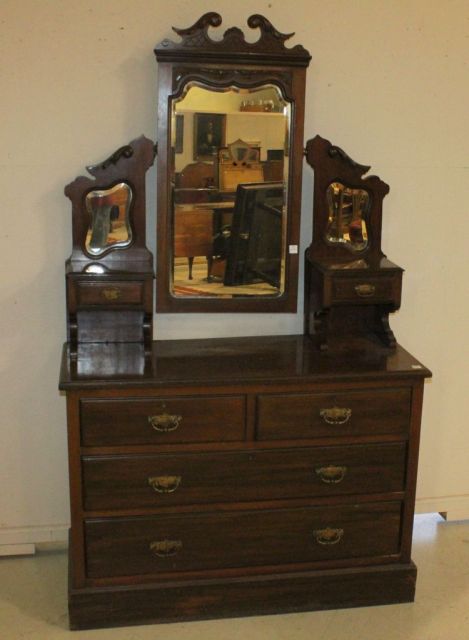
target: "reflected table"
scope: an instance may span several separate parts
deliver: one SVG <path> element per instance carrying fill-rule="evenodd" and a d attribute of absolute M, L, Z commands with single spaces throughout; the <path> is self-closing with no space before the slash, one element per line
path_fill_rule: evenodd
<path fill-rule="evenodd" d="M 221 201 L 217 202 L 206 202 L 190 204 L 175 204 L 174 236 L 174 258 L 187 257 L 189 262 L 189 279 L 192 279 L 192 273 L 194 257 L 199 256 L 206 256 L 208 265 L 207 277 L 210 278 L 213 255 L 213 246 L 214 238 L 221 230 L 224 225 L 230 223 L 227 215 L 232 213 L 234 205 L 232 201 Z"/>

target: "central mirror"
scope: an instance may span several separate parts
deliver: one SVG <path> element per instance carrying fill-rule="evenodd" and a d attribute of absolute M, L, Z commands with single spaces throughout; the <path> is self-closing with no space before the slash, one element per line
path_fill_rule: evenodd
<path fill-rule="evenodd" d="M 158 65 L 158 159 L 157 286 L 156 307 L 159 312 L 230 312 L 296 312 L 298 272 L 305 76 L 311 55 L 300 45 L 288 47 L 284 44 L 293 34 L 282 34 L 264 17 L 257 15 L 249 17 L 248 26 L 261 32 L 258 41 L 247 43 L 241 30 L 234 27 L 226 31 L 221 39 L 212 40 L 208 28 L 220 26 L 221 16 L 209 12 L 188 29 L 174 29 L 181 41 L 163 40 L 155 49 Z"/>
<path fill-rule="evenodd" d="M 174 161 L 171 174 L 172 204 L 172 264 L 171 295 L 178 297 L 200 297 L 279 296 L 285 291 L 286 207 L 288 187 L 291 105 L 283 97 L 278 87 L 266 84 L 255 89 L 228 87 L 216 91 L 190 82 L 180 97 L 171 101 L 171 145 L 174 150 Z"/>

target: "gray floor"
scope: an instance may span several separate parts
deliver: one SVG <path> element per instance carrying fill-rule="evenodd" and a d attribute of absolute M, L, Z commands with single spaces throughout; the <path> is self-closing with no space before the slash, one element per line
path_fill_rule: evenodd
<path fill-rule="evenodd" d="M 66 608 L 66 553 L 64 548 L 51 547 L 39 549 L 35 557 L 0 558 L 0 640 L 57 640 L 62 638 L 100 640 L 255 640 L 346 640 L 469 640 L 469 522 L 446 523 L 438 515 L 416 516 L 413 557 L 419 568 L 416 601 L 412 604 L 344 610 L 165 625 L 156 625 L 76 632 L 69 632 Z"/>

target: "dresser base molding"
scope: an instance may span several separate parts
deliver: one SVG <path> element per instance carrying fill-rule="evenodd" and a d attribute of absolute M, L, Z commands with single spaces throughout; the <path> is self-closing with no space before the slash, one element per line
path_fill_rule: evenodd
<path fill-rule="evenodd" d="M 126 586 L 74 589 L 69 587 L 69 606 L 70 626 L 72 630 L 141 624 L 179 622 L 183 621 L 285 613 L 412 602 L 414 598 L 417 571 L 415 563 L 397 564 L 347 569 L 312 571 L 287 574 L 263 575 L 240 578 L 200 580 Z M 74 572 L 70 557 L 70 573 Z"/>

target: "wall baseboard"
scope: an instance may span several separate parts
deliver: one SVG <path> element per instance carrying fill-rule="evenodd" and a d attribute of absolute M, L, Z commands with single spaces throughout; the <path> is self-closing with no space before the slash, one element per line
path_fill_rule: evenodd
<path fill-rule="evenodd" d="M 442 513 L 447 521 L 465 520 L 469 519 L 469 495 L 463 495 L 459 496 L 443 496 L 435 498 L 417 498 L 415 511 L 420 514 L 425 513 Z"/>
<path fill-rule="evenodd" d="M 67 524 L 55 525 L 33 527 L 9 528 L 0 529 L 0 556 L 15 555 L 30 555 L 35 554 L 36 544 L 52 542 L 63 543 L 67 542 L 69 525 Z"/>

